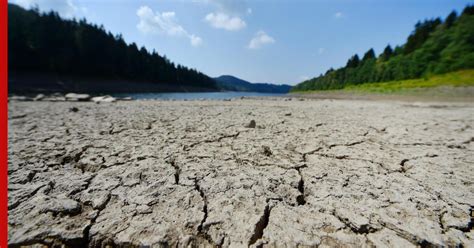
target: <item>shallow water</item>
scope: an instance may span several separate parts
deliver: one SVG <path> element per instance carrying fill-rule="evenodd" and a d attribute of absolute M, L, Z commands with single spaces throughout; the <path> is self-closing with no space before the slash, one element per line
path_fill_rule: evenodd
<path fill-rule="evenodd" d="M 282 96 L 286 94 L 274 93 L 269 93 L 247 92 L 195 92 L 189 93 L 177 92 L 175 93 L 142 93 L 120 94 L 116 94 L 113 96 L 120 97 L 131 97 L 134 99 L 150 99 L 183 100 L 208 99 L 227 99 L 245 97 L 251 97 L 274 96 Z"/>

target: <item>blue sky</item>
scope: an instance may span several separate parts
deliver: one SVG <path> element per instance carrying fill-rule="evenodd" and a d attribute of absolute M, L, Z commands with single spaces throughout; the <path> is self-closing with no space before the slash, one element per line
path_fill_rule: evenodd
<path fill-rule="evenodd" d="M 225 74 L 233 75 L 252 82 L 262 82 L 295 84 L 305 79 L 316 76 L 332 67 L 336 68 L 344 65 L 349 57 L 356 53 L 361 54 L 373 47 L 378 54 L 387 44 L 396 45 L 404 43 L 417 21 L 434 17 L 446 17 L 452 9 L 461 12 L 465 6 L 474 1 L 452 0 L 246 0 L 66 0 L 8 0 L 26 7 L 36 5 L 42 10 L 54 9 L 64 17 L 84 17 L 90 22 L 103 25 L 106 29 L 116 34 L 121 33 L 127 42 L 134 42 L 150 50 L 154 49 L 174 62 L 195 68 L 213 77 Z"/>

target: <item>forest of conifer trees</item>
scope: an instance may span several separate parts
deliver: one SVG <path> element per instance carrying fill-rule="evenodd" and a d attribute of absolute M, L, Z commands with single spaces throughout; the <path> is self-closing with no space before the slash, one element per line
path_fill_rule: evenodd
<path fill-rule="evenodd" d="M 125 80 L 139 83 L 144 82 L 154 84 L 161 84 L 174 85 L 178 89 L 183 86 L 188 86 L 209 89 L 217 89 L 215 81 L 207 75 L 181 65 L 176 65 L 154 51 L 147 51 L 144 47 L 140 48 L 134 43 L 127 44 L 121 36 L 108 32 L 101 26 L 90 24 L 85 20 L 63 20 L 56 12 L 40 13 L 37 9 L 27 10 L 9 3 L 8 8 L 8 61 L 10 74 L 33 74 L 38 73 L 52 75 L 58 78 L 66 78 L 75 77 L 112 80 Z"/>
<path fill-rule="evenodd" d="M 325 74 L 303 82 L 293 87 L 291 91 L 343 89 L 346 86 L 374 82 L 383 82 L 427 77 L 433 75 L 466 69 L 474 68 L 474 6 L 467 6 L 459 16 L 454 10 L 443 21 L 439 18 L 418 22 L 404 45 L 393 48 L 389 44 L 383 51 L 377 58 L 374 50 L 370 49 L 360 58 L 357 54 L 352 56 L 344 67 L 335 70 L 331 68 Z"/>

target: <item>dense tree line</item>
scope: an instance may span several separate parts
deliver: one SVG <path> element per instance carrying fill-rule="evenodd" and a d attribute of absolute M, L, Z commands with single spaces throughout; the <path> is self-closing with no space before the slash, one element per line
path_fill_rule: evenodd
<path fill-rule="evenodd" d="M 302 82 L 291 90 L 317 90 L 340 89 L 348 85 L 353 85 L 371 82 L 381 82 L 426 77 L 430 75 L 444 73 L 464 69 L 474 68 L 474 6 L 466 6 L 460 16 L 454 11 L 445 18 L 444 22 L 439 18 L 418 22 L 404 45 L 392 48 L 389 44 L 377 58 L 373 49 L 368 50 L 361 59 L 357 54 L 351 57 L 347 62 L 346 66 L 335 70 L 331 68 L 324 75 Z"/>
<path fill-rule="evenodd" d="M 106 31 L 104 27 L 91 24 L 84 20 L 67 20 L 60 18 L 56 12 L 40 13 L 38 9 L 26 10 L 17 5 L 8 4 L 8 33 L 9 71 L 17 73 L 49 73 L 59 77 L 66 76 L 73 76 L 89 78 L 110 79 L 116 79 L 140 82 L 173 84 L 177 86 L 194 86 L 204 88 L 216 88 L 215 80 L 195 70 L 180 65 L 176 65 L 154 51 L 150 52 L 143 48 L 138 48 L 135 43 L 127 44 L 120 35 L 115 35 Z"/>

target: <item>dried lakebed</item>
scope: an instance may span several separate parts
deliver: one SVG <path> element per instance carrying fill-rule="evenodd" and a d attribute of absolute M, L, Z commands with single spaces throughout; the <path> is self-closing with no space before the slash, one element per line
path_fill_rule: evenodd
<path fill-rule="evenodd" d="M 308 100 L 304 101 L 262 100 L 244 100 L 230 101 L 139 101 L 102 104 L 71 102 L 9 102 L 9 166 L 8 171 L 9 246 L 14 247 L 39 244 L 79 247 L 133 246 L 174 247 L 202 246 L 242 247 L 281 246 L 342 246 L 355 247 L 474 246 L 473 216 L 474 200 L 474 117 L 472 103 L 409 103 L 405 102 Z"/>

